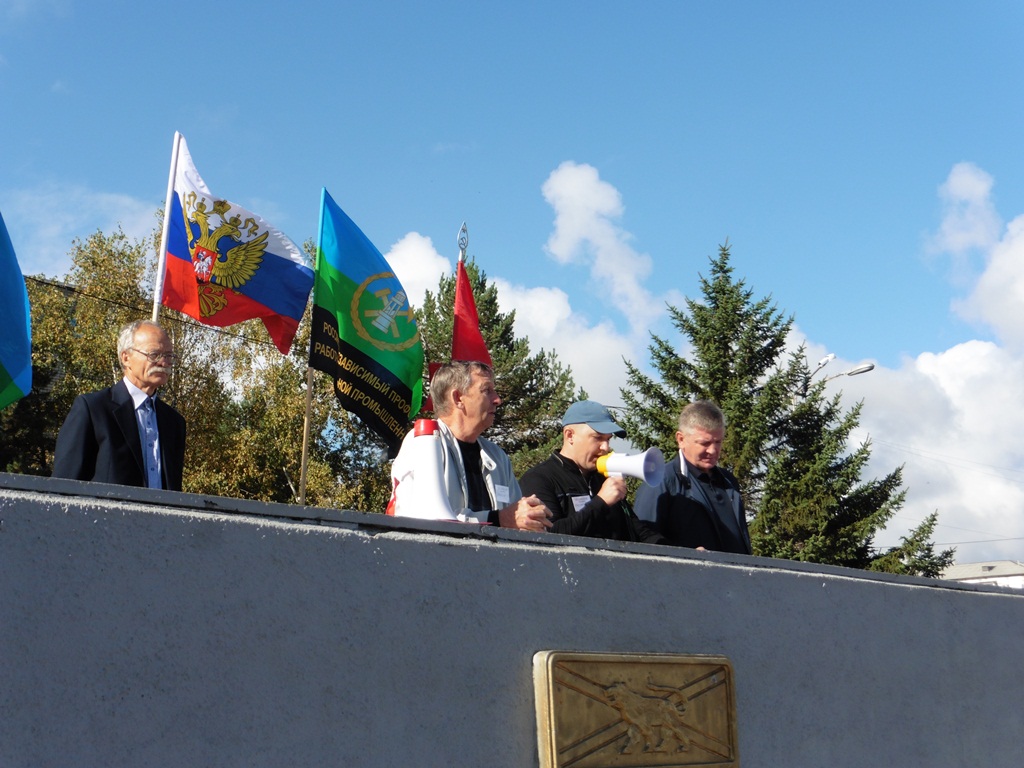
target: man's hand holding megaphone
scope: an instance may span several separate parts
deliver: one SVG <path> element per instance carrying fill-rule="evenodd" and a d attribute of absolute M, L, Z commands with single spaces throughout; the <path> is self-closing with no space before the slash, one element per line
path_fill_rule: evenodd
<path fill-rule="evenodd" d="M 547 459 L 532 467 L 521 477 L 520 486 L 524 494 L 535 494 L 552 514 L 552 530 L 557 533 L 614 540 L 661 544 L 665 539 L 654 526 L 638 519 L 628 504 L 626 475 L 636 475 L 652 481 L 662 469 L 660 452 L 650 452 L 641 457 L 623 457 L 610 453 L 610 441 L 615 437 L 626 437 L 626 431 L 615 422 L 608 408 L 595 401 L 583 400 L 571 403 L 562 418 L 562 447 Z"/>
<path fill-rule="evenodd" d="M 609 505 L 613 505 L 625 499 L 628 491 L 625 480 L 620 476 L 608 476 L 603 483 L 599 492 L 597 495 Z"/>
<path fill-rule="evenodd" d="M 631 455 L 618 454 L 612 452 L 597 458 L 597 470 L 610 479 L 628 476 L 640 478 L 648 485 L 655 486 L 661 482 L 664 474 L 664 460 L 662 452 L 654 446 L 641 454 Z"/>

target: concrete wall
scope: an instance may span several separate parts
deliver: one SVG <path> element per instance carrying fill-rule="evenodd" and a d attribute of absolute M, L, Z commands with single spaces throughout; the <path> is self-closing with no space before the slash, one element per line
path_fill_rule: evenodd
<path fill-rule="evenodd" d="M 841 569 L 656 547 L 410 521 L 359 514 L 0 474 L 0 766 L 537 766 L 531 657 L 539 650 L 722 654 L 734 665 L 740 758 L 745 767 L 1020 766 L 1024 684 L 1019 648 L 1024 632 L 1024 596 L 1006 589 L 872 575 Z"/>

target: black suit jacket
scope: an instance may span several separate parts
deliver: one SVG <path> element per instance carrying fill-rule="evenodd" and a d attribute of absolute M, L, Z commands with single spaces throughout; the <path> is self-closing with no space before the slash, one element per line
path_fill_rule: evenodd
<path fill-rule="evenodd" d="M 736 515 L 739 532 L 738 538 L 708 504 L 701 491 L 693 486 L 699 481 L 686 475 L 679 454 L 665 465 L 664 479 L 658 487 L 642 485 L 637 493 L 634 506 L 637 516 L 656 525 L 659 531 L 674 545 L 695 548 L 702 546 L 709 550 L 752 555 L 749 531 L 738 483 L 733 475 L 721 467 L 717 467 L 729 488 L 724 491 Z"/>
<path fill-rule="evenodd" d="M 65 478 L 146 487 L 146 477 L 140 436 L 133 401 L 123 380 L 111 387 L 77 396 L 57 437 L 52 476 Z M 185 420 L 174 408 L 158 399 L 156 403 L 156 414 L 159 433 L 164 488 L 178 491 L 182 489 L 185 443 Z"/>

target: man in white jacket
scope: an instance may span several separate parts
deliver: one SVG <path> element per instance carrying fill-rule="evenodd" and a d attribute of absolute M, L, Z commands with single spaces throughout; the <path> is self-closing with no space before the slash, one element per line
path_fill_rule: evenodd
<path fill-rule="evenodd" d="M 437 471 L 425 471 L 422 455 L 413 442 L 420 439 L 410 431 L 392 465 L 393 494 L 388 508 L 389 514 L 432 519 L 450 519 L 453 515 L 462 521 L 486 523 L 525 530 L 542 531 L 551 527 L 551 513 L 536 496 L 523 497 L 509 458 L 500 447 L 480 435 L 493 424 L 496 407 L 502 402 L 495 388 L 492 368 L 481 362 L 454 361 L 440 367 L 432 379 L 430 392 L 438 422 L 438 432 L 441 449 L 440 481 L 450 509 L 436 509 Z"/>

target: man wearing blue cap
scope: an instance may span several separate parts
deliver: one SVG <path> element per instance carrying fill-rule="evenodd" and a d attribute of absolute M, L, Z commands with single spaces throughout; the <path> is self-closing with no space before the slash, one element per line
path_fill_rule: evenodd
<path fill-rule="evenodd" d="M 665 539 L 650 525 L 638 519 L 631 511 L 626 500 L 627 488 L 623 477 L 604 477 L 597 470 L 597 459 L 610 452 L 609 443 L 613 436 L 625 437 L 625 432 L 612 418 L 607 408 L 591 399 L 573 403 L 562 417 L 563 443 L 560 450 L 544 461 L 528 470 L 521 478 L 520 485 L 524 495 L 536 495 L 552 514 L 552 532 L 616 540 L 665 543 Z"/>

